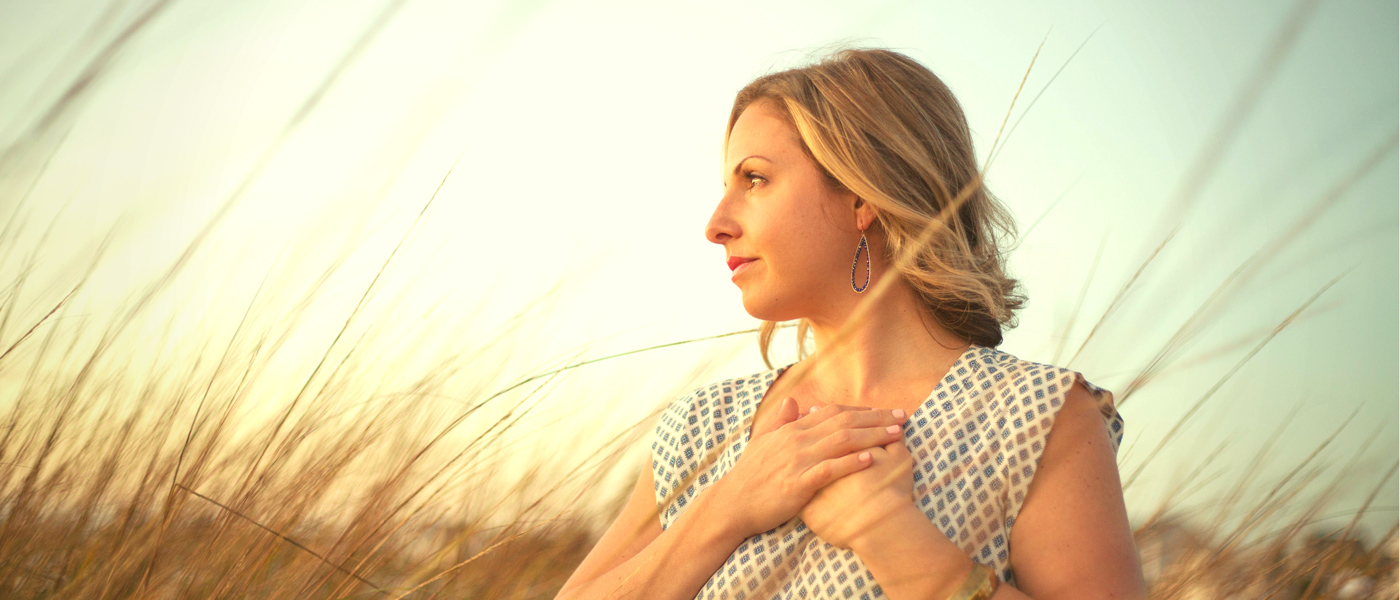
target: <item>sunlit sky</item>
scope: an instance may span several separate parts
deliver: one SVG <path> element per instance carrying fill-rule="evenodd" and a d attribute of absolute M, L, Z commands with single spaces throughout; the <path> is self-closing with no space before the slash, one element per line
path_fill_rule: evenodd
<path fill-rule="evenodd" d="M 304 252 L 310 277 L 348 246 L 355 251 L 316 317 L 333 330 L 405 232 L 412 232 L 381 285 L 403 298 L 393 309 L 409 324 L 436 305 L 444 324 L 484 300 L 482 320 L 498 323 L 568 274 L 570 282 L 537 343 L 545 356 L 616 334 L 591 356 L 754 327 L 729 279 L 723 251 L 702 235 L 720 192 L 720 142 L 732 95 L 748 80 L 834 42 L 881 45 L 905 52 L 932 68 L 959 97 L 984 161 L 1037 47 L 1045 41 L 1006 128 L 1017 122 L 987 181 L 1025 229 L 1046 214 L 1012 254 L 1010 266 L 1031 299 L 1001 349 L 1026 359 L 1070 366 L 1098 385 L 1120 392 L 1223 280 L 1262 247 L 1262 263 L 1219 305 L 1174 365 L 1125 403 L 1124 473 L 1133 470 L 1178 419 L 1273 328 L 1336 277 L 1343 276 L 1220 388 L 1127 496 L 1135 517 L 1153 506 L 1175 471 L 1225 441 L 1218 477 L 1195 500 L 1205 505 L 1291 417 L 1273 450 L 1277 474 L 1297 463 L 1359 410 L 1325 455 L 1344 462 L 1374 433 L 1362 476 L 1324 524 L 1342 525 L 1396 458 L 1400 349 L 1397 189 L 1397 8 L 1394 2 L 1328 0 L 1311 6 L 1276 69 L 1265 63 L 1296 5 L 1286 2 L 1079 2 L 1060 7 L 1028 2 L 458 2 L 407 0 L 338 72 L 337 66 L 387 5 L 383 2 L 174 1 L 119 52 L 76 105 L 36 141 L 25 136 L 88 62 L 142 9 L 81 0 L 0 3 L 0 141 L 8 148 L 29 139 L 29 163 L 0 173 L 0 208 L 7 217 L 30 186 L 24 235 L 36 239 L 54 223 L 43 253 L 48 295 L 79 272 L 103 235 L 122 217 L 120 232 L 81 301 L 87 312 L 100 313 L 166 268 L 265 156 L 267 161 L 199 252 L 175 298 L 191 324 L 234 319 L 282 252 Z M 556 401 L 564 414 L 595 415 L 605 395 L 619 428 L 656 406 L 702 355 L 733 355 L 713 379 L 764 370 L 753 336 L 741 336 L 623 359 Z M 1127 279 L 1177 222 L 1181 230 L 1073 361 L 1069 361 Z M 1396 482 L 1391 479 L 1365 521 L 1382 531 L 1396 519 Z M 336 73 L 308 116 L 278 140 L 304 102 Z M 412 223 L 455 161 L 456 167 L 417 226 Z M 779 338 L 777 361 L 796 360 L 789 338 Z M 1308 213 L 1343 184 L 1350 186 L 1318 215 Z M 1201 168 L 1217 139 L 1225 144 L 1213 167 Z M 37 181 L 38 163 L 61 137 L 61 144 Z M 1263 87 L 1250 97 L 1247 86 L 1263 74 Z M 1353 176 L 1379 150 L 1380 163 Z"/>

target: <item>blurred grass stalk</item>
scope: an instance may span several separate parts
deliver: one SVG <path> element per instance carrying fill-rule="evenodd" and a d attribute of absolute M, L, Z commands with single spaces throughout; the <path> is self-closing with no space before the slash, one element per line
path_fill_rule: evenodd
<path fill-rule="evenodd" d="M 154 309 L 222 218 L 338 76 L 401 4 L 393 3 L 371 24 L 163 277 L 108 314 L 71 314 L 107 248 L 105 240 L 70 288 L 31 292 L 47 236 L 22 246 L 29 189 L 0 199 L 12 208 L 0 236 L 0 533 L 0 597 L 109 598 L 257 597 L 261 598 L 552 597 L 622 502 L 626 489 L 603 488 L 609 474 L 638 468 L 628 457 L 648 434 L 663 401 L 592 451 L 559 458 L 550 451 L 591 448 L 581 427 L 542 423 L 531 413 L 575 368 L 656 348 L 584 360 L 592 345 L 526 370 L 539 375 L 508 381 L 511 360 L 535 360 L 520 349 L 549 294 L 493 332 L 454 335 L 453 350 L 382 358 L 376 348 L 437 348 L 438 328 L 421 328 L 413 339 L 386 339 L 386 328 L 361 311 L 378 290 L 376 276 L 321 355 L 305 365 L 283 350 L 340 260 L 313 281 L 293 281 L 270 271 L 232 332 L 222 336 L 215 324 L 183 338 Z M 1355 525 L 1371 506 L 1370 498 L 1339 531 L 1314 529 L 1338 494 L 1359 482 L 1374 486 L 1371 498 L 1392 481 L 1397 464 L 1380 476 L 1357 455 L 1340 467 L 1318 459 L 1342 428 L 1277 481 L 1258 483 L 1273 446 L 1265 445 L 1247 466 L 1221 465 L 1220 446 L 1177 474 L 1173 490 L 1135 531 L 1155 598 L 1396 598 L 1396 527 L 1364 544 Z M 133 36 L 166 7 L 159 1 L 126 25 L 40 118 L 0 155 L 0 174 L 42 177 L 46 162 L 61 145 L 72 114 Z M 1393 135 L 1309 211 L 1236 270 L 1119 396 L 1120 405 L 1155 377 L 1249 277 L 1396 148 Z M 1183 185 L 1179 202 L 1192 201 L 1315 2 L 1301 1 L 1260 69 Z M 1252 348 L 1194 405 L 1124 481 L 1130 487 L 1225 381 L 1326 291 L 1334 279 L 1271 330 L 1236 342 Z M 1230 492 L 1202 508 L 1180 502 L 1219 476 L 1236 478 Z M 676 394 L 708 379 L 720 356 L 677 376 Z M 298 380 L 269 375 L 278 360 L 302 366 Z M 1141 268 L 1123 286 L 1099 325 L 1126 300 Z M 155 340 L 132 333 L 153 329 L 163 333 Z M 394 266 L 390 252 L 379 273 Z"/>

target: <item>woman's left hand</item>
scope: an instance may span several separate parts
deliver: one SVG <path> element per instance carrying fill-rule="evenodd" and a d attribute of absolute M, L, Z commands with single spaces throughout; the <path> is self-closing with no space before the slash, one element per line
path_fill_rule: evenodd
<path fill-rule="evenodd" d="M 913 461 L 902 436 L 897 441 L 870 449 L 872 465 L 834 481 L 820 489 L 798 514 L 812 532 L 835 547 L 851 549 L 854 541 L 887 516 L 908 508 L 913 503 Z"/>

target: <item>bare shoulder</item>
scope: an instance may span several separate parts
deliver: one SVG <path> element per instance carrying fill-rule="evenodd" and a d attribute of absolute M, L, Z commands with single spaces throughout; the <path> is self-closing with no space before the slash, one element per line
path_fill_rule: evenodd
<path fill-rule="evenodd" d="M 1046 461 L 1063 460 L 1077 449 L 1082 452 L 1088 446 L 1104 446 L 1112 457 L 1113 452 L 1109 444 L 1108 434 L 1099 404 L 1086 385 L 1082 377 L 1077 374 L 1066 395 L 1064 402 L 1057 414 L 1054 425 L 1049 434 L 1051 440 L 1058 436 L 1061 442 L 1069 441 L 1074 443 L 1065 443 L 1055 444 L 1047 440 L 1046 449 L 1042 457 L 1042 468 Z"/>
<path fill-rule="evenodd" d="M 1125 506 L 1116 457 L 1100 407 L 1077 373 L 1054 420 L 1022 510 L 1011 532 L 1011 562 L 1022 591 L 1039 600 L 1145 597 L 1145 585 Z"/>

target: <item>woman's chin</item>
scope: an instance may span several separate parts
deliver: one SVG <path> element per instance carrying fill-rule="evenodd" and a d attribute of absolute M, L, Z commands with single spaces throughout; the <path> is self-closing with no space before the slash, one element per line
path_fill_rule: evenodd
<path fill-rule="evenodd" d="M 745 289 L 741 287 L 742 303 L 745 310 L 749 315 L 757 319 L 764 320 L 764 315 L 769 312 L 768 307 L 760 305 L 755 299 L 758 296 L 750 290 Z"/>
<path fill-rule="evenodd" d="M 797 318 L 788 314 L 792 311 L 783 311 L 781 307 L 771 302 L 760 302 L 759 298 L 771 298 L 752 289 L 742 289 L 743 305 L 746 312 L 755 319 L 780 322 Z"/>

